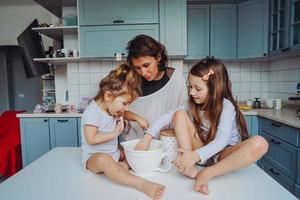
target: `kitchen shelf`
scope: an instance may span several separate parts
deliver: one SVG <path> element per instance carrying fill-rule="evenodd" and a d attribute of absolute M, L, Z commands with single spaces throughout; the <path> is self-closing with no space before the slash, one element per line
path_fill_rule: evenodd
<path fill-rule="evenodd" d="M 33 30 L 49 37 L 58 41 L 64 40 L 63 39 L 63 35 L 66 34 L 77 34 L 78 32 L 78 26 L 60 26 L 56 27 L 36 27 L 31 29 Z"/>
<path fill-rule="evenodd" d="M 59 18 L 63 17 L 62 16 L 62 9 L 60 8 L 64 7 L 73 6 L 77 6 L 77 0 L 44 0 L 33 0 L 36 2 L 46 9 L 47 10 Z"/>
<path fill-rule="evenodd" d="M 58 65 L 65 65 L 67 62 L 78 61 L 80 60 L 80 57 L 61 57 L 59 58 L 34 58 L 33 60 L 37 62 L 42 62 Z"/>

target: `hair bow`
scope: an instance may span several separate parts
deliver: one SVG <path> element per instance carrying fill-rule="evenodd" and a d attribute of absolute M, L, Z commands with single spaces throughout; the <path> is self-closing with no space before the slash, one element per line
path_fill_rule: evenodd
<path fill-rule="evenodd" d="M 205 81 L 207 81 L 208 80 L 210 75 L 215 73 L 214 72 L 212 69 L 209 69 L 209 72 L 207 74 L 203 75 L 202 79 Z"/>

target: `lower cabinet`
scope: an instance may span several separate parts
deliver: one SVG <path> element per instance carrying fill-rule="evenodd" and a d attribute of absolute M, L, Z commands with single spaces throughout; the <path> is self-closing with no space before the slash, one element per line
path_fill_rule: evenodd
<path fill-rule="evenodd" d="M 295 183 L 273 166 L 263 159 L 261 160 L 260 161 L 260 167 L 268 174 L 278 182 L 284 187 L 292 193 L 294 193 L 295 187 Z"/>
<path fill-rule="evenodd" d="M 22 157 L 23 167 L 24 167 L 32 162 L 50 150 L 50 140 L 49 119 L 47 118 L 21 118 L 21 139 Z"/>
<path fill-rule="evenodd" d="M 37 117 L 33 118 L 20 118 L 21 126 L 21 142 L 22 154 L 23 168 L 41 156 L 49 151 L 53 148 L 58 147 L 75 147 L 80 145 L 78 135 L 78 120 L 80 123 L 80 118 L 40 118 Z"/>
<path fill-rule="evenodd" d="M 300 198 L 299 182 L 300 182 L 300 143 L 300 130 L 293 127 L 288 126 L 279 122 L 259 117 L 259 134 L 265 138 L 268 141 L 269 147 L 268 151 L 259 162 L 259 166 L 265 171 L 279 183 L 293 194 L 299 198 Z"/>
<path fill-rule="evenodd" d="M 258 125 L 259 125 L 258 122 L 258 118 L 257 116 L 247 115 L 245 116 L 244 116 L 246 121 L 248 132 L 251 138 L 251 136 L 259 135 L 258 134 L 258 130 L 259 132 Z"/>
<path fill-rule="evenodd" d="M 296 184 L 295 189 L 295 195 L 299 200 L 300 198 L 300 186 Z"/>
<path fill-rule="evenodd" d="M 78 136 L 77 123 L 77 119 L 75 118 L 50 118 L 50 125 L 51 149 L 57 147 L 70 147 L 79 146 Z"/>

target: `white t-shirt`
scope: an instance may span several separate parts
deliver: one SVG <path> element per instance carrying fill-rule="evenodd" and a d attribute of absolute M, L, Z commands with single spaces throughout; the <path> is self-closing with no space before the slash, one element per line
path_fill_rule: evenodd
<path fill-rule="evenodd" d="M 238 130 L 236 119 L 236 113 L 235 108 L 231 102 L 227 99 L 224 99 L 223 104 L 223 110 L 222 110 L 215 138 L 208 144 L 196 150 L 197 153 L 201 159 L 201 163 L 204 163 L 205 161 L 221 151 L 228 145 L 235 145 L 241 141 L 241 136 Z M 188 110 L 187 102 L 176 109 L 174 109 L 162 116 L 157 120 L 155 122 L 147 131 L 154 137 L 159 134 L 160 129 L 172 121 L 174 113 L 179 110 Z M 206 130 L 210 130 L 210 122 L 206 119 L 204 117 L 203 113 L 200 113 L 200 118 L 201 116 L 204 126 L 200 128 Z"/>
<path fill-rule="evenodd" d="M 93 100 L 85 110 L 81 119 L 81 146 L 83 157 L 84 159 L 90 155 L 91 154 L 99 152 L 108 154 L 111 155 L 117 162 L 119 159 L 120 153 L 118 147 L 118 139 L 117 137 L 107 142 L 99 144 L 93 145 L 91 145 L 87 143 L 84 135 L 84 127 L 85 125 L 89 125 L 96 126 L 101 134 L 105 134 L 105 132 L 111 132 L 115 129 L 116 125 L 116 119 L 103 111 L 98 107 L 97 103 Z"/>
<path fill-rule="evenodd" d="M 129 110 L 143 117 L 148 120 L 150 125 L 158 118 L 167 112 L 171 110 L 176 108 L 187 100 L 187 95 L 186 82 L 181 71 L 175 69 L 172 75 L 167 83 L 159 90 L 152 94 L 145 96 L 139 97 L 130 105 Z M 138 138 L 143 138 L 144 132 L 140 127 L 138 123 L 134 122 L 130 122 L 131 126 L 130 131 L 124 131 L 129 133 L 125 135 L 125 140 L 135 139 Z"/>

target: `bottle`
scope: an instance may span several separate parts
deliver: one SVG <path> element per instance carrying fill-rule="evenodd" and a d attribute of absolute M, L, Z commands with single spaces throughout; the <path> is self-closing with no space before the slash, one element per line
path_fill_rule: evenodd
<path fill-rule="evenodd" d="M 261 98 L 254 98 L 255 100 L 253 104 L 253 108 L 257 109 L 261 108 L 261 102 L 258 100 Z"/>

